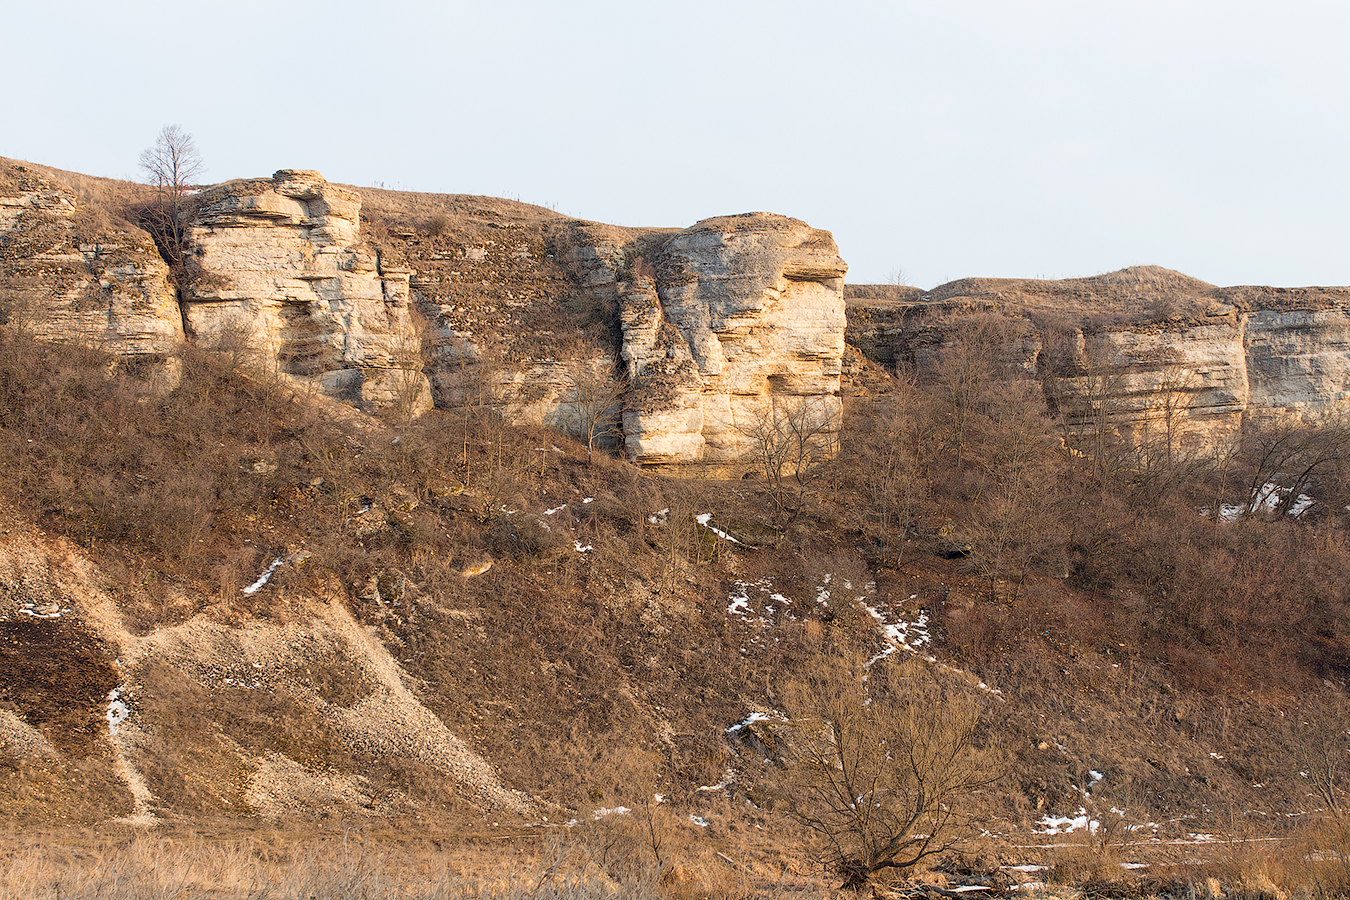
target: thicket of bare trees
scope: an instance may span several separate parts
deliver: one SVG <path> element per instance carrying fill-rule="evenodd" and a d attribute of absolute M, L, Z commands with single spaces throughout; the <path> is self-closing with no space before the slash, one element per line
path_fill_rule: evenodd
<path fill-rule="evenodd" d="M 773 398 L 768 407 L 752 418 L 742 431 L 750 445 L 750 453 L 765 480 L 767 497 L 778 517 L 799 511 L 802 500 L 801 486 L 810 478 L 810 467 L 824 459 L 833 458 L 836 452 L 840 424 L 838 411 L 827 398 L 815 397 Z M 799 491 L 790 488 L 787 478 L 794 478 Z"/>
<path fill-rule="evenodd" d="M 1350 553 L 1344 537 L 1350 493 L 1350 426 L 1339 421 L 1249 427 L 1241 438 L 1197 449 L 1186 442 L 1187 408 L 1193 401 L 1195 379 L 1175 364 L 1165 371 L 1150 409 L 1122 391 L 1121 374 L 1078 348 L 1076 368 L 1060 375 L 1075 378 L 1075 422 L 1047 414 L 1042 382 L 1016 365 L 1023 326 L 988 312 L 947 323 L 946 338 L 920 373 L 900 373 L 888 394 L 852 403 L 838 467 L 845 487 L 865 499 L 869 531 L 881 553 L 909 559 L 940 552 L 985 582 L 984 601 L 948 634 L 976 641 L 995 641 L 1025 627 L 1024 590 L 1036 578 L 1040 597 L 1054 584 L 1096 599 L 1079 607 L 1061 604 L 1054 612 L 1058 627 L 1079 630 L 1085 639 L 1129 645 L 1166 659 L 1185 684 L 1216 687 L 1227 678 L 1287 679 L 1350 669 L 1350 612 L 1340 598 L 1350 595 Z M 1120 423 L 1147 416 L 1152 430 L 1121 434 Z"/>

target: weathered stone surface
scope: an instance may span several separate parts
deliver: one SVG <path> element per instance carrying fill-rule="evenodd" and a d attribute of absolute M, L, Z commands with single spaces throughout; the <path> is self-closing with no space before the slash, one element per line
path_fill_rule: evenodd
<path fill-rule="evenodd" d="M 931 349 L 945 341 L 960 341 L 961 314 L 980 309 L 1032 322 L 1039 335 L 1034 347 L 1009 347 L 1008 354 L 1023 360 L 1027 376 L 1043 378 L 1047 399 L 1073 429 L 1107 426 L 1136 442 L 1166 433 L 1181 446 L 1210 446 L 1232 439 L 1246 426 L 1285 418 L 1311 422 L 1350 410 L 1350 288 L 1219 288 L 1157 267 L 1139 267 L 1094 278 L 1054 282 L 966 279 L 904 302 L 874 303 L 859 299 L 850 309 L 849 338 L 876 360 L 923 373 L 932 371 L 936 357 Z"/>
<path fill-rule="evenodd" d="M 1314 420 L 1323 415 L 1350 409 L 1350 291 L 1345 291 L 1346 297 L 1341 305 L 1332 308 L 1293 310 L 1259 309 L 1246 316 L 1244 340 L 1250 392 L 1249 416 L 1254 419 L 1285 416 Z"/>
<path fill-rule="evenodd" d="M 1242 322 L 1230 321 L 1214 324 L 1135 329 L 1119 328 L 1076 336 L 1079 348 L 1070 364 L 1070 374 L 1048 379 L 1045 391 L 1065 414 L 1070 429 L 1110 425 L 1135 443 L 1169 431 L 1179 446 L 1204 446 L 1237 435 L 1250 407 L 1247 360 L 1244 352 Z M 1053 371 L 1062 364 L 1048 359 L 1042 363 L 1042 371 Z"/>
<path fill-rule="evenodd" d="M 412 313 L 409 290 L 410 269 L 383 265 L 378 255 L 360 241 L 360 200 L 355 192 L 328 184 L 318 172 L 282 169 L 270 179 L 226 183 L 203 193 L 188 235 L 201 272 L 184 297 L 184 314 L 191 337 L 204 346 L 248 351 L 265 368 L 315 383 L 327 394 L 371 408 L 399 407 L 415 415 L 431 407 L 430 385 L 423 370 L 421 338 Z"/>
<path fill-rule="evenodd" d="M 622 332 L 621 356 L 632 384 L 622 420 L 629 457 L 645 465 L 700 461 L 727 462 L 753 451 L 757 432 L 789 408 L 818 420 L 823 444 L 838 427 L 840 376 L 844 346 L 843 261 L 831 236 L 798 220 L 765 213 L 707 219 L 683 231 L 639 241 L 595 240 L 577 243 L 570 259 L 583 284 L 616 298 Z"/>
<path fill-rule="evenodd" d="M 42 339 L 86 342 L 126 356 L 157 359 L 175 350 L 183 340 L 182 322 L 168 270 L 147 233 L 127 223 L 98 218 L 97 211 L 86 209 L 70 187 L 23 165 L 0 162 L 0 285 L 9 318 Z"/>

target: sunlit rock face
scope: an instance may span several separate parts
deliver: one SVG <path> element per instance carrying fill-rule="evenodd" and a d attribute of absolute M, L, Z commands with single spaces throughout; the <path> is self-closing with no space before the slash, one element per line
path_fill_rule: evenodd
<path fill-rule="evenodd" d="M 1250 404 L 1249 376 L 1244 341 L 1244 323 L 1236 316 L 1215 323 L 1126 328 L 1075 334 L 1078 345 L 1067 368 L 1058 360 L 1043 360 L 1044 371 L 1068 373 L 1046 377 L 1046 394 L 1064 416 L 1070 431 L 1111 427 L 1135 444 L 1155 438 L 1170 441 L 1177 449 L 1208 446 L 1238 435 Z"/>
<path fill-rule="evenodd" d="M 1041 379 L 1047 401 L 1071 432 L 1108 429 L 1136 444 L 1164 441 L 1173 449 L 1203 449 L 1234 440 L 1245 427 L 1279 420 L 1313 424 L 1350 411 L 1350 288 L 1217 287 L 1159 267 L 1137 267 L 1091 278 L 1059 281 L 964 279 L 896 303 L 856 303 L 850 313 L 849 338 L 876 359 L 934 377 L 939 356 L 932 348 L 963 341 L 962 331 L 971 313 L 996 314 L 1024 324 L 1032 336 L 1004 349 L 1018 373 Z"/>
<path fill-rule="evenodd" d="M 182 322 L 168 270 L 147 232 L 82 203 L 73 188 L 23 165 L 0 162 L 0 292 L 4 299 L 3 318 L 43 339 L 86 343 L 127 357 L 159 360 L 176 349 L 183 341 Z"/>
<path fill-rule="evenodd" d="M 1249 415 L 1253 420 L 1288 417 L 1312 421 L 1350 409 L 1350 318 L 1347 314 L 1350 304 L 1349 300 L 1331 308 L 1293 310 L 1263 309 L 1251 313 L 1246 324 L 1246 351 L 1250 393 Z"/>
<path fill-rule="evenodd" d="M 1053 381 L 1053 392 L 1073 424 L 1085 424 L 1098 401 L 1091 394 L 1103 392 L 1109 416 L 1126 436 L 1138 441 L 1168 432 L 1183 445 L 1206 447 L 1235 437 L 1244 426 L 1286 421 L 1313 424 L 1350 411 L 1350 323 L 1345 306 L 1316 309 L 1256 309 L 1226 314 L 1210 325 L 1163 323 L 1155 327 L 1115 328 L 1087 336 L 1084 359 L 1105 361 L 1094 373 L 1086 364 L 1079 369 L 1090 374 Z"/>
<path fill-rule="evenodd" d="M 423 371 L 421 338 L 409 302 L 409 269 L 382 265 L 379 255 L 360 240 L 360 198 L 355 192 L 328 184 L 318 172 L 282 169 L 270 179 L 231 182 L 203 192 L 189 232 L 189 243 L 199 270 L 183 298 L 184 317 L 191 337 L 201 346 L 246 353 L 265 368 L 314 383 L 326 394 L 370 408 L 402 407 L 412 415 L 431 407 L 430 386 Z"/>
<path fill-rule="evenodd" d="M 824 447 L 838 428 L 845 317 L 842 290 L 846 267 L 830 234 L 793 219 L 765 212 L 708 219 L 643 248 L 643 253 L 611 278 L 619 306 L 622 341 L 621 354 L 633 386 L 622 420 L 626 446 L 631 459 L 644 464 L 730 461 L 751 452 L 763 429 L 788 415 L 810 418 Z M 597 287 L 608 283 L 598 261 L 616 256 L 612 247 L 582 257 L 584 276 Z"/>

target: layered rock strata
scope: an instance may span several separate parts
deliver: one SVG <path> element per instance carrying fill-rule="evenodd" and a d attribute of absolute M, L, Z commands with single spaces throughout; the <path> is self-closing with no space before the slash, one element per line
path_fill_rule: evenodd
<path fill-rule="evenodd" d="M 314 383 L 327 394 L 368 408 L 399 408 L 413 416 L 431 407 L 430 385 L 424 371 L 423 344 L 410 301 L 408 267 L 382 264 L 379 254 L 360 240 L 360 198 L 355 192 L 329 184 L 317 171 L 281 170 L 270 179 L 230 182 L 200 194 L 188 241 L 199 271 L 183 296 L 184 317 L 191 337 L 200 345 L 245 353 L 266 369 Z"/>
<path fill-rule="evenodd" d="M 1108 427 L 1135 443 L 1162 436 L 1183 446 L 1204 447 L 1231 440 L 1246 426 L 1277 421 L 1313 423 L 1350 412 L 1350 288 L 1218 288 L 1163 269 L 1144 267 L 1087 279 L 1059 282 L 965 280 L 906 302 L 885 304 L 857 301 L 850 312 L 849 338 L 887 364 L 933 375 L 940 355 L 933 348 L 962 341 L 961 328 L 972 312 L 995 312 L 1029 324 L 1036 338 L 1007 348 L 1027 376 L 1041 378 L 1048 401 L 1072 431 Z"/>
<path fill-rule="evenodd" d="M 592 239 L 575 242 L 570 260 L 584 285 L 617 301 L 622 335 L 620 354 L 632 386 L 622 415 L 628 456 L 641 463 L 727 462 L 753 453 L 759 443 L 805 425 L 821 448 L 829 446 L 840 422 L 840 377 L 844 347 L 843 261 L 830 234 L 793 219 L 764 212 L 704 220 L 680 232 L 624 242 Z"/>
<path fill-rule="evenodd" d="M 73 188 L 24 165 L 0 163 L 0 309 L 6 320 L 44 339 L 86 342 L 126 357 L 161 360 L 183 341 L 183 325 L 168 270 L 147 233 L 128 223 L 114 220 L 81 202 Z"/>

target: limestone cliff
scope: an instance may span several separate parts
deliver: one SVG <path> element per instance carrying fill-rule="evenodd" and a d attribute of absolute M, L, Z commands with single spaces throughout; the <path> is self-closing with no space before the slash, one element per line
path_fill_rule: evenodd
<path fill-rule="evenodd" d="M 843 341 L 842 261 L 829 234 L 787 217 L 761 213 L 710 219 L 686 229 L 631 229 L 565 219 L 547 211 L 480 198 L 456 198 L 453 206 L 423 229 L 391 216 L 384 247 L 415 270 L 412 296 L 430 324 L 431 373 L 438 405 L 449 407 L 488 405 L 512 419 L 545 423 L 575 433 L 596 427 L 584 421 L 601 411 L 600 436 L 621 439 L 630 457 L 644 465 L 731 460 L 750 448 L 755 427 L 789 410 L 812 418 L 820 443 L 828 444 L 839 424 L 839 386 Z M 376 209 L 396 207 L 401 195 L 377 194 Z"/>
<path fill-rule="evenodd" d="M 419 413 L 432 406 L 490 405 L 503 415 L 622 442 L 631 459 L 646 464 L 736 460 L 795 415 L 828 447 L 839 425 L 844 343 L 843 262 L 830 235 L 794 219 L 763 213 L 708 219 L 684 230 L 621 228 L 571 220 L 539 207 L 481 197 L 446 197 L 366 191 L 378 214 L 363 225 L 361 194 L 310 171 L 282 170 L 271 178 L 224 183 L 191 198 L 190 267 L 179 298 L 148 233 L 126 221 L 139 203 L 81 176 L 0 160 L 0 283 L 5 318 L 45 338 L 87 341 L 125 356 L 165 361 L 183 340 L 252 357 L 256 363 L 364 408 Z M 965 279 L 931 290 L 860 291 L 847 308 L 847 340 L 873 361 L 928 372 L 961 336 L 950 317 L 961 310 L 993 310 L 1030 324 L 1004 353 L 1011 370 L 1042 380 L 1050 406 L 1074 429 L 1107 425 L 1134 440 L 1164 429 L 1185 443 L 1208 444 L 1234 436 L 1247 424 L 1286 417 L 1315 422 L 1350 403 L 1350 288 L 1220 288 L 1158 267 L 1137 267 L 1091 278 L 1063 280 Z"/>
<path fill-rule="evenodd" d="M 51 339 L 91 339 L 121 354 L 167 354 L 183 341 L 238 356 L 256 368 L 313 385 L 325 394 L 367 409 L 397 409 L 411 417 L 433 406 L 490 406 L 510 420 L 542 422 L 599 442 L 623 441 L 631 458 L 641 463 L 727 462 L 753 449 L 755 430 L 783 431 L 785 417 L 808 422 L 815 441 L 828 447 L 839 426 L 839 382 L 844 348 L 843 263 L 829 234 L 783 216 L 760 213 L 706 220 L 686 229 L 624 229 L 570 220 L 536 207 L 485 198 L 439 198 L 444 212 L 423 216 L 429 196 L 376 191 L 378 211 L 363 234 L 362 196 L 311 171 L 283 169 L 270 178 L 228 182 L 187 198 L 187 258 L 177 297 L 149 236 L 133 227 L 91 240 L 74 192 L 27 169 L 11 166 L 0 185 L 7 302 L 40 296 L 34 329 Z"/>
<path fill-rule="evenodd" d="M 148 233 L 82 201 L 72 187 L 29 166 L 0 160 L 0 296 L 0 315 L 42 338 L 83 341 L 123 355 L 143 359 L 159 359 L 177 348 L 183 338 L 183 327 L 168 271 Z"/>
<path fill-rule="evenodd" d="M 932 373 L 937 359 L 931 348 L 960 340 L 961 313 L 976 310 L 994 311 L 1033 324 L 1035 341 L 1017 349 L 1027 375 L 1042 378 L 1048 402 L 1072 430 L 1108 426 L 1135 442 L 1164 431 L 1183 445 L 1202 446 L 1233 438 L 1247 425 L 1275 420 L 1315 421 L 1350 410 L 1350 288 L 1220 288 L 1158 267 L 1138 267 L 1093 278 L 1050 282 L 969 278 L 899 302 L 855 301 L 850 311 L 849 338 L 875 358 L 899 367 Z"/>
<path fill-rule="evenodd" d="M 197 198 L 197 209 L 189 230 L 189 244 L 202 273 L 187 288 L 182 302 L 189 335 L 201 345 L 248 352 L 265 368 L 313 382 L 329 395 L 374 408 L 398 407 L 413 415 L 431 407 L 430 387 L 423 369 L 422 344 L 410 302 L 408 268 L 385 263 L 360 237 L 360 198 L 355 192 L 328 184 L 318 172 L 282 169 L 270 179 L 231 182 L 206 191 Z"/>
<path fill-rule="evenodd" d="M 624 430 L 630 458 L 647 464 L 698 460 L 729 461 L 753 451 L 758 432 L 774 426 L 776 416 L 805 414 L 824 444 L 840 426 L 839 386 L 844 344 L 843 262 L 831 236 L 794 219 L 762 213 L 704 220 L 648 250 L 656 261 L 614 273 L 623 337 L 621 354 L 634 388 L 624 413 Z"/>

